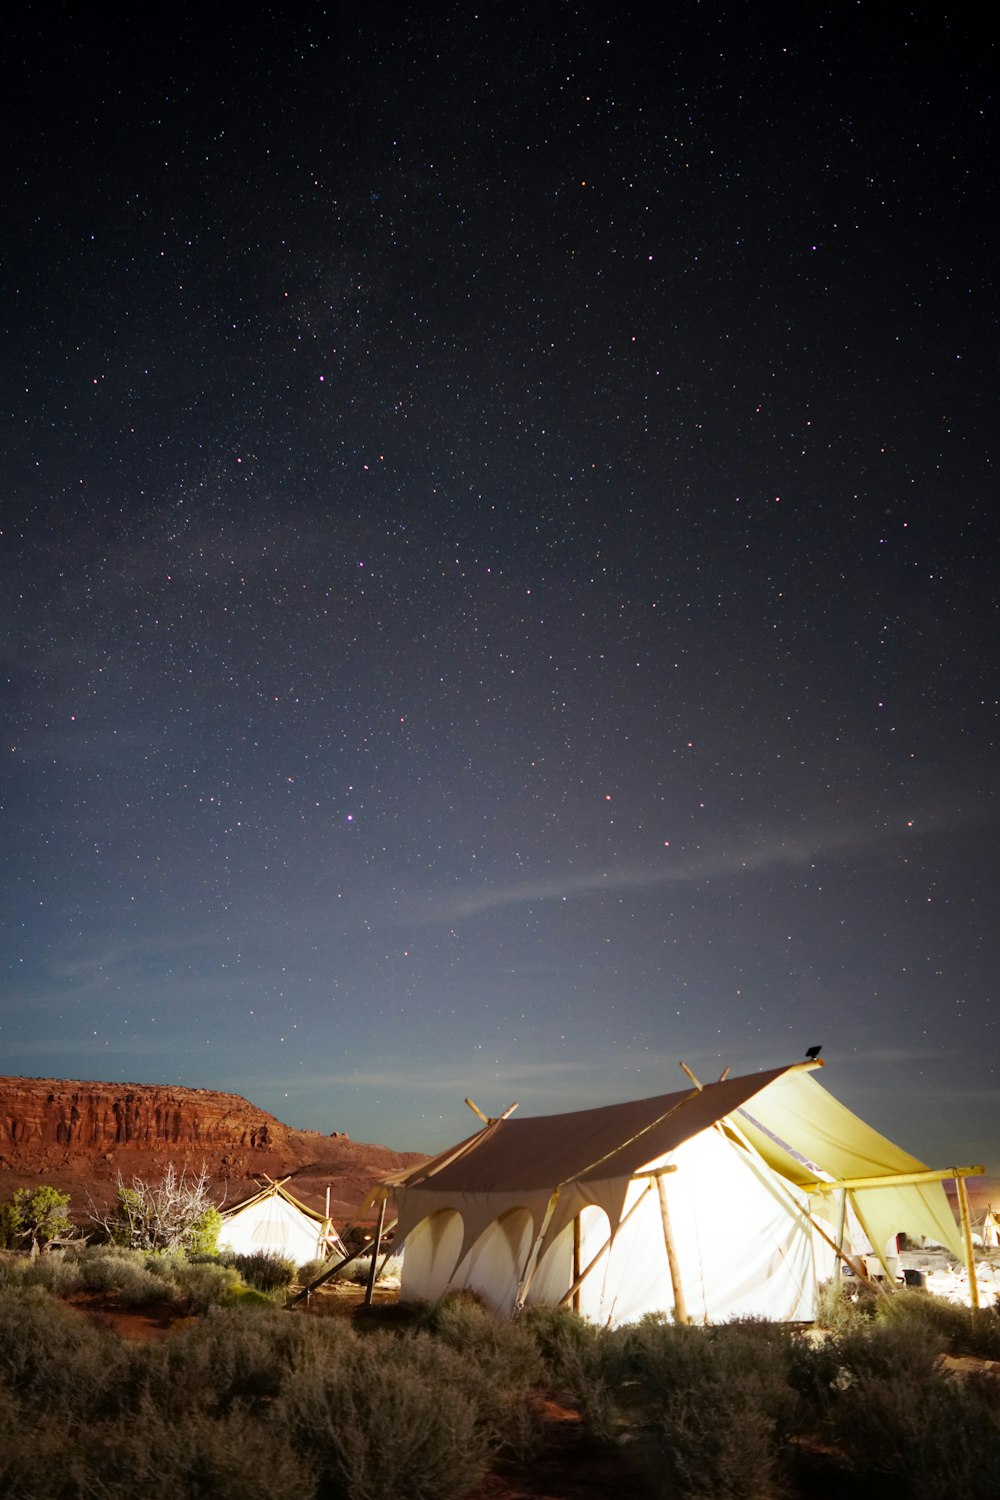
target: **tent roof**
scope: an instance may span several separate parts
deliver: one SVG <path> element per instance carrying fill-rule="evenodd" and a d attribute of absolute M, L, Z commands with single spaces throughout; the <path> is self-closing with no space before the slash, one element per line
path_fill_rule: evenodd
<path fill-rule="evenodd" d="M 396 1186 L 413 1188 L 425 1184 L 443 1192 L 504 1193 L 552 1188 L 570 1182 L 625 1177 L 706 1129 L 758 1094 L 764 1088 L 801 1064 L 766 1072 L 636 1101 L 556 1115 L 495 1120 L 460 1145 L 423 1164 L 386 1179 Z"/>
<path fill-rule="evenodd" d="M 571 1183 L 606 1206 L 614 1224 L 630 1175 L 658 1161 L 707 1128 L 730 1118 L 753 1148 L 782 1178 L 810 1191 L 832 1180 L 894 1176 L 927 1171 L 924 1164 L 886 1139 L 826 1092 L 808 1073 L 822 1064 L 806 1062 L 636 1101 L 558 1115 L 498 1119 L 437 1158 L 383 1179 L 399 1193 L 401 1233 L 405 1234 L 420 1217 L 449 1202 L 461 1208 L 471 1237 L 495 1211 L 486 1204 L 529 1202 L 536 1219 L 548 1194 Z M 867 1186 L 855 1194 L 856 1209 L 875 1245 L 898 1230 L 927 1234 L 961 1254 L 959 1234 L 940 1182 L 912 1186 Z"/>
<path fill-rule="evenodd" d="M 302 1214 L 321 1225 L 328 1224 L 327 1216 L 303 1203 L 287 1190 L 283 1181 L 272 1181 L 247 1198 L 223 1211 L 223 1218 L 228 1218 L 243 1212 L 253 1206 L 275 1196 L 280 1197 Z"/>

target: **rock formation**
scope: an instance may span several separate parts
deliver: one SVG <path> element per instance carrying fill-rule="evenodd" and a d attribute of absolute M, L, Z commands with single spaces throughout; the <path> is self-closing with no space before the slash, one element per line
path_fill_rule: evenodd
<path fill-rule="evenodd" d="M 0 1155 L 25 1159 L 61 1148 L 63 1153 L 105 1152 L 126 1149 L 175 1151 L 178 1147 L 267 1151 L 290 1135 L 286 1127 L 239 1096 L 196 1089 L 0 1077 Z"/>
<path fill-rule="evenodd" d="M 97 1202 L 112 1199 L 118 1177 L 159 1177 L 168 1162 L 198 1172 L 204 1165 L 223 1199 L 237 1201 L 250 1189 L 238 1186 L 263 1177 L 294 1176 L 296 1193 L 319 1207 L 330 1189 L 335 1213 L 342 1219 L 361 1202 L 371 1184 L 383 1173 L 419 1157 L 352 1142 L 345 1133 L 294 1130 L 240 1096 L 208 1090 L 168 1086 L 0 1077 L 0 1201 L 14 1188 L 44 1180 L 78 1197 Z"/>

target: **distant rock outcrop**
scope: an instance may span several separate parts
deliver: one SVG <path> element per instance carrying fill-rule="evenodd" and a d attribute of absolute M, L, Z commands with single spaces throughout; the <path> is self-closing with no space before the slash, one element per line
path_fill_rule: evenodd
<path fill-rule="evenodd" d="M 26 1158 L 58 1148 L 69 1153 L 125 1150 L 174 1151 L 179 1147 L 267 1151 L 287 1141 L 289 1129 L 239 1096 L 199 1089 L 0 1077 L 0 1155 Z"/>
<path fill-rule="evenodd" d="M 384 1173 L 422 1158 L 418 1155 L 352 1142 L 346 1133 L 292 1129 L 239 1095 L 177 1086 L 0 1077 L 0 1200 L 16 1187 L 43 1180 L 97 1204 L 113 1197 L 118 1176 L 159 1177 L 168 1162 L 199 1172 L 204 1165 L 222 1202 L 239 1200 L 249 1189 L 238 1185 L 266 1176 L 295 1178 L 295 1193 L 321 1208 L 329 1192 L 333 1213 L 342 1222 Z"/>

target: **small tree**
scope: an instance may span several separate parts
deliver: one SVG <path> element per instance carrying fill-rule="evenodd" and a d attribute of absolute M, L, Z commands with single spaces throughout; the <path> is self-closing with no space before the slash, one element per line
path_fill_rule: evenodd
<path fill-rule="evenodd" d="M 67 1213 L 71 1197 L 46 1184 L 34 1189 L 16 1189 L 11 1202 L 0 1209 L 0 1240 L 11 1248 L 20 1247 L 29 1248 L 35 1253 L 60 1236 L 70 1233 L 72 1225 Z"/>
<path fill-rule="evenodd" d="M 192 1254 L 214 1255 L 218 1249 L 218 1243 L 223 1221 L 221 1213 L 215 1205 L 211 1205 L 193 1225 L 189 1236 L 185 1244 L 185 1249 Z"/>
<path fill-rule="evenodd" d="M 170 1163 L 158 1184 L 135 1176 L 127 1185 L 119 1172 L 117 1183 L 117 1203 L 110 1212 L 101 1212 L 92 1205 L 90 1217 L 106 1231 L 113 1242 L 130 1248 L 166 1251 L 185 1249 L 206 1250 L 206 1240 L 217 1240 L 221 1218 L 210 1197 L 207 1169 L 204 1165 L 197 1177 L 180 1172 Z"/>
<path fill-rule="evenodd" d="M 21 1238 L 21 1215 L 13 1202 L 0 1203 L 0 1249 L 15 1249 L 19 1247 Z"/>

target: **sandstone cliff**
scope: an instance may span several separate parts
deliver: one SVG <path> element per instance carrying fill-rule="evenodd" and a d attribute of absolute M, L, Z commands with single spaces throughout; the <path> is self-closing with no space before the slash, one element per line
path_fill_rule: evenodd
<path fill-rule="evenodd" d="M 208 1090 L 166 1086 L 0 1077 L 0 1202 L 15 1188 L 45 1181 L 71 1194 L 78 1215 L 88 1202 L 105 1203 L 113 1199 L 118 1177 L 159 1178 L 167 1163 L 196 1172 L 205 1166 L 219 1201 L 239 1201 L 262 1177 L 293 1177 L 296 1194 L 319 1209 L 329 1190 L 334 1218 L 343 1225 L 380 1176 L 421 1156 L 352 1142 L 344 1134 L 294 1130 L 240 1096 Z"/>
<path fill-rule="evenodd" d="M 59 1148 L 69 1153 L 133 1149 L 150 1151 L 173 1150 L 179 1146 L 265 1151 L 285 1142 L 290 1133 L 282 1124 L 241 1097 L 208 1090 L 0 1077 L 0 1154 L 25 1158 Z"/>

